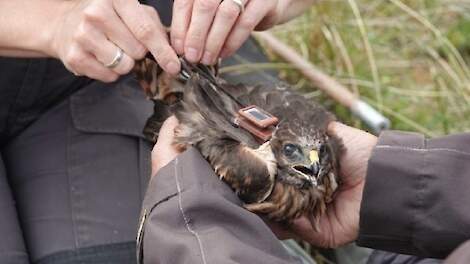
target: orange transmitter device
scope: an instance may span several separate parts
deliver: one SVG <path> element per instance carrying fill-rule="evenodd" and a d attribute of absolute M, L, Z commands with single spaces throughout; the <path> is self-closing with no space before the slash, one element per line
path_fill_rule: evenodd
<path fill-rule="evenodd" d="M 241 116 L 247 119 L 253 123 L 255 125 L 260 128 L 266 128 L 272 125 L 276 125 L 278 122 L 278 118 L 275 117 L 269 113 L 260 108 L 255 105 L 251 105 L 251 106 L 246 107 L 239 110 L 238 113 Z"/>
<path fill-rule="evenodd" d="M 279 122 L 277 118 L 260 108 L 254 105 L 240 109 L 238 112 L 238 117 L 236 118 L 236 122 L 238 126 L 246 130 L 252 134 L 262 143 L 268 141 L 271 137 L 274 131 L 274 127 L 270 127 L 275 125 Z"/>

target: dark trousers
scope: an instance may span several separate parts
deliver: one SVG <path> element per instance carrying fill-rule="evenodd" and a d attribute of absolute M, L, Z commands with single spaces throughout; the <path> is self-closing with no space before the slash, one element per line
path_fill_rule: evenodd
<path fill-rule="evenodd" d="M 11 139 L 1 148 L 0 171 L 0 264 L 48 263 L 135 263 L 135 239 L 141 203 L 150 173 L 150 146 L 142 137 L 142 128 L 153 106 L 146 99 L 135 81 L 125 77 L 116 84 L 107 85 L 93 82 L 48 110 L 19 134 Z"/>

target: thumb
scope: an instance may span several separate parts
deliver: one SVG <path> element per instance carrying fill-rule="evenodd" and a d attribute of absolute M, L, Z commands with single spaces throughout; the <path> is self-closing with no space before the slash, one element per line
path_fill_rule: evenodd
<path fill-rule="evenodd" d="M 159 135 L 155 148 L 158 146 L 158 147 L 162 146 L 168 146 L 172 144 L 174 136 L 174 131 L 176 127 L 177 127 L 179 123 L 177 118 L 175 116 L 171 116 L 165 120 L 159 132 Z"/>
<path fill-rule="evenodd" d="M 175 116 L 171 116 L 164 122 L 160 130 L 158 139 L 152 151 L 152 176 L 154 176 L 161 168 L 165 166 L 175 158 L 180 152 L 173 144 L 174 136 L 174 131 L 179 123 Z"/>

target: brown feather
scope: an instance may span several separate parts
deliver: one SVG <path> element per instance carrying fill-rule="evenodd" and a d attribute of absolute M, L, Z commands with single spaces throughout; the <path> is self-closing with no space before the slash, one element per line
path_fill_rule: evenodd
<path fill-rule="evenodd" d="M 316 229 L 318 216 L 324 213 L 327 203 L 333 199 L 334 192 L 339 183 L 338 178 L 339 165 L 338 158 L 342 151 L 341 141 L 336 137 L 326 135 L 328 123 L 334 120 L 334 116 L 321 107 L 289 89 L 287 85 L 281 84 L 275 87 L 260 86 L 232 85 L 213 75 L 211 70 L 200 65 L 192 65 L 182 60 L 186 78 L 162 81 L 147 78 L 156 74 L 140 73 L 141 81 L 153 92 L 151 96 L 160 107 L 164 105 L 166 109 L 155 108 L 155 117 L 150 118 L 145 132 L 152 140 L 156 140 L 163 117 L 173 113 L 178 119 L 180 124 L 176 131 L 175 143 L 182 147 L 190 145 L 196 147 L 213 167 L 217 175 L 231 187 L 245 203 L 245 208 L 253 212 L 265 215 L 272 220 L 287 223 L 303 215 L 310 216 Z M 239 103 L 246 105 L 256 105 L 279 118 L 280 122 L 276 128 L 271 140 L 261 146 L 252 134 L 232 124 L 230 118 L 241 107 Z M 283 151 L 287 144 L 294 144 L 301 149 L 303 159 L 300 164 L 306 164 L 305 158 L 311 150 L 319 152 L 319 172 L 316 176 L 317 186 L 294 168 L 299 161 L 290 160 Z M 158 72 L 147 64 L 138 69 L 152 69 L 152 73 Z M 222 90 L 230 91 L 230 96 L 220 92 Z M 154 83 L 160 83 L 154 88 Z"/>

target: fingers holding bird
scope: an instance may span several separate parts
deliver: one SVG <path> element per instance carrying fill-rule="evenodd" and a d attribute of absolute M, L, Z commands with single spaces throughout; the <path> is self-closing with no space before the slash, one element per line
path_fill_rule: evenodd
<path fill-rule="evenodd" d="M 204 64 L 208 65 L 215 64 L 222 48 L 227 38 L 235 24 L 243 9 L 239 6 L 244 6 L 247 0 L 237 0 L 240 2 L 236 2 L 232 0 L 228 0 L 222 2 L 219 6 L 214 18 L 213 24 L 208 33 L 207 39 L 201 61 Z"/>
<path fill-rule="evenodd" d="M 278 1 L 276 0 L 268 1 L 260 0 L 175 0 L 173 7 L 173 18 L 171 26 L 171 44 L 177 53 L 185 56 L 187 60 L 194 63 L 201 62 L 208 65 L 216 63 L 218 58 L 224 56 L 229 56 L 239 48 L 257 26 L 264 23 L 264 21 L 276 21 Z M 262 29 L 267 29 L 264 25 Z"/>
<path fill-rule="evenodd" d="M 277 6 L 278 2 L 276 1 L 250 0 L 247 4 L 245 10 L 238 18 L 230 33 L 226 39 L 225 39 L 223 48 L 219 56 L 223 58 L 230 56 L 237 51 L 248 38 L 252 32 L 256 30 L 261 25 L 263 30 L 269 28 L 265 22 L 266 21 L 270 21 L 271 26 L 275 25 L 274 21 L 278 18 L 277 10 L 278 12 Z"/>

